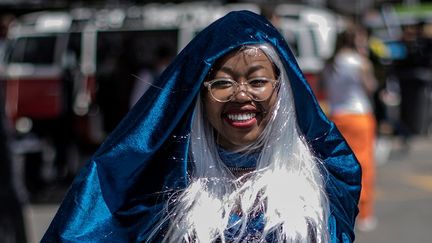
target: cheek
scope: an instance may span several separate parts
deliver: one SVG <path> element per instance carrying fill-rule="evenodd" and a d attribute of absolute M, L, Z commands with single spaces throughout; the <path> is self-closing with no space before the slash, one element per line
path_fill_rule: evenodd
<path fill-rule="evenodd" d="M 275 108 L 276 104 L 278 98 L 276 94 L 274 94 L 270 100 L 269 104 L 269 108 L 272 112 Z"/>
<path fill-rule="evenodd" d="M 277 95 L 273 94 L 273 95 L 264 105 L 264 107 L 267 113 L 265 118 L 266 120 L 270 118 L 273 113 L 273 112 L 275 109 L 276 104 L 277 100 Z"/>
<path fill-rule="evenodd" d="M 221 121 L 221 117 L 222 105 L 218 102 L 213 101 L 213 100 L 211 97 L 205 96 L 204 101 L 205 114 L 208 120 L 213 127 L 218 128 L 220 125 Z"/>

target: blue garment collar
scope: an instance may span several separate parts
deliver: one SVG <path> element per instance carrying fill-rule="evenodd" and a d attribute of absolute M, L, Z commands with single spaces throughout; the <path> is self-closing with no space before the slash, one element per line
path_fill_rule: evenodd
<path fill-rule="evenodd" d="M 260 152 L 245 153 L 237 152 L 231 152 L 224 149 L 220 147 L 218 147 L 218 152 L 221 159 L 225 164 L 227 167 L 234 168 L 254 168 L 256 167 L 258 158 L 260 154 Z"/>

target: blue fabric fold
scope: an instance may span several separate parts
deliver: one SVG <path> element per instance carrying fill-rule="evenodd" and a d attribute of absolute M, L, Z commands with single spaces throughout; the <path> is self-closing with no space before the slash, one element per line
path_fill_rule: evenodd
<path fill-rule="evenodd" d="M 219 146 L 218 151 L 219 155 L 221 159 L 227 167 L 232 168 L 254 168 L 256 167 L 259 155 L 259 152 L 244 153 L 234 152 L 227 151 L 220 147 Z"/>
<path fill-rule="evenodd" d="M 274 47 L 280 56 L 287 72 L 293 92 L 299 128 L 315 154 L 322 160 L 329 174 L 326 183 L 326 189 L 329 195 L 331 211 L 329 222 L 331 242 L 351 242 L 355 239 L 353 230 L 360 190 L 361 173 L 359 165 L 348 145 L 333 124 L 329 121 L 321 110 L 294 57 L 283 37 L 265 18 L 248 11 L 239 11 L 230 13 L 212 24 L 201 32 L 188 44 L 154 83 L 91 158 L 74 181 L 51 224 L 41 242 L 141 242 L 146 240 L 155 228 L 159 229 L 155 242 L 163 237 L 164 225 L 157 227 L 157 223 L 166 215 L 165 206 L 171 193 L 184 189 L 188 182 L 188 166 L 189 136 L 191 129 L 194 105 L 207 73 L 215 61 L 228 52 L 245 44 L 268 43 Z"/>

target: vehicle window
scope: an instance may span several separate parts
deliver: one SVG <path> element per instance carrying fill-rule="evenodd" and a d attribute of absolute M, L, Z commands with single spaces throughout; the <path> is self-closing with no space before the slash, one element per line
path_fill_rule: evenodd
<path fill-rule="evenodd" d="M 134 68 L 140 68 L 152 63 L 154 58 L 155 50 L 161 47 L 165 47 L 176 52 L 177 50 L 177 42 L 178 30 L 175 29 L 171 30 L 155 30 L 133 31 L 118 31 L 100 32 L 98 33 L 97 54 L 97 69 L 100 73 L 105 71 L 114 72 L 120 68 L 124 71 L 127 70 L 129 74 L 132 73 L 136 73 L 136 70 L 130 70 Z M 107 65 L 113 62 L 120 62 L 114 65 Z"/>
<path fill-rule="evenodd" d="M 317 38 L 318 32 L 313 30 L 314 29 L 310 29 L 308 30 L 310 33 L 311 38 L 313 45 L 312 44 L 313 48 L 313 55 L 315 56 L 319 56 L 318 43 L 318 36 Z"/>
<path fill-rule="evenodd" d="M 7 56 L 10 51 L 10 43 L 11 42 L 7 41 L 2 44 L 4 45 L 0 45 L 0 63 L 2 63 L 6 60 Z"/>
<path fill-rule="evenodd" d="M 32 37 L 20 38 L 16 40 L 14 46 L 11 50 L 9 61 L 15 63 L 21 63 L 44 64 L 50 64 L 54 62 L 54 58 L 56 37 L 54 36 L 45 36 L 43 37 Z"/>

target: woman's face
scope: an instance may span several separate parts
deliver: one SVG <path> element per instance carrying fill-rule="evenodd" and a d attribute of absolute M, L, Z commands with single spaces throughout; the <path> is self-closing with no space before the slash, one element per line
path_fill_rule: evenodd
<path fill-rule="evenodd" d="M 272 112 L 276 100 L 277 92 L 273 92 L 269 98 L 263 101 L 254 101 L 246 90 L 245 85 L 240 85 L 239 90 L 229 102 L 219 102 L 213 98 L 210 92 L 206 91 L 204 95 L 204 102 L 206 114 L 209 121 L 217 132 L 217 141 L 219 145 L 228 150 L 236 150 L 255 141 L 262 132 L 267 124 Z M 274 80 L 277 79 L 272 62 L 269 59 L 259 48 L 248 48 L 243 50 L 228 54 L 220 59 L 215 65 L 209 76 L 209 80 L 224 78 L 234 80 L 239 83 L 243 83 L 254 78 L 266 78 Z"/>

